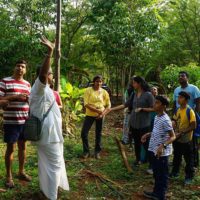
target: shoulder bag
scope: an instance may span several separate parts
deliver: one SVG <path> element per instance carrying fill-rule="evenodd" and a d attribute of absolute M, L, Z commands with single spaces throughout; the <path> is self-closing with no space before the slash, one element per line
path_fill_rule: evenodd
<path fill-rule="evenodd" d="M 32 141 L 39 141 L 41 137 L 41 134 L 42 124 L 46 117 L 47 117 L 55 102 L 55 99 L 47 111 L 43 116 L 42 120 L 41 120 L 34 116 L 30 114 L 30 116 L 26 121 L 24 125 L 24 131 L 23 129 L 24 138 L 25 140 Z"/>

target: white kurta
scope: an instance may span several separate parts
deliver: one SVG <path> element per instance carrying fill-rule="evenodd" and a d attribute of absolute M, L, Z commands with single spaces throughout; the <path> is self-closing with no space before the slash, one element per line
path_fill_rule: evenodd
<path fill-rule="evenodd" d="M 48 198 L 52 200 L 56 200 L 57 196 L 58 186 L 59 186 L 65 190 L 69 190 L 69 186 L 66 171 L 64 159 L 63 154 L 63 142 L 64 142 L 62 134 L 62 119 L 61 115 L 60 110 L 56 102 L 55 102 L 51 110 L 48 115 L 45 119 L 43 123 L 41 137 L 40 141 L 36 143 L 38 151 L 38 161 L 39 175 L 40 187 L 43 192 Z M 39 78 L 37 78 L 31 90 L 30 101 L 30 112 L 35 116 L 41 119 L 55 99 L 53 92 L 49 86 L 44 84 L 40 82 Z"/>

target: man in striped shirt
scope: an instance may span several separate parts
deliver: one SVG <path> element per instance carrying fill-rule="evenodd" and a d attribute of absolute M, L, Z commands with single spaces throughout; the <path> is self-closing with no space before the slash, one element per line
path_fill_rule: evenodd
<path fill-rule="evenodd" d="M 151 136 L 148 150 L 150 151 L 153 171 L 155 182 L 153 190 L 153 192 L 150 192 L 144 191 L 144 196 L 150 199 L 159 200 L 165 200 L 165 196 L 168 184 L 168 158 L 172 153 L 172 145 L 171 143 L 176 139 L 175 134 L 173 130 L 172 123 L 169 117 L 165 112 L 166 108 L 169 104 L 169 102 L 167 98 L 163 96 L 156 96 L 155 99 L 154 109 L 158 115 L 155 117 L 153 129 L 152 133 L 148 133 L 143 136 L 141 140 L 141 142 L 145 142 L 148 137 Z"/>
<path fill-rule="evenodd" d="M 7 188 L 14 188 L 14 183 L 13 181 L 11 167 L 12 169 L 13 153 L 17 142 L 18 146 L 19 170 L 18 178 L 26 181 L 30 181 L 31 179 L 24 171 L 24 166 L 26 154 L 26 148 L 25 141 L 23 137 L 23 130 L 25 121 L 28 117 L 29 107 L 30 83 L 23 79 L 26 72 L 26 62 L 23 60 L 16 62 L 13 76 L 5 78 L 0 81 L 0 100 L 6 100 L 10 102 L 5 109 L 4 107 L 3 119 L 4 117 L 4 141 L 7 145 L 5 156 L 6 174 L 6 182 L 5 184 Z"/>

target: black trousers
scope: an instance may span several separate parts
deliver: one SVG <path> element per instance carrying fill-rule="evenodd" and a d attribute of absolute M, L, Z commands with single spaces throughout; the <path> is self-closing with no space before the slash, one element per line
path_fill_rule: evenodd
<path fill-rule="evenodd" d="M 140 161 L 141 159 L 141 148 L 143 144 L 143 146 L 148 156 L 148 151 L 149 141 L 146 142 L 142 144 L 142 143 L 141 144 L 141 139 L 143 135 L 149 132 L 150 132 L 151 128 L 149 127 L 144 128 L 140 129 L 135 129 L 131 127 L 131 133 L 134 140 L 134 145 L 135 151 L 136 161 Z"/>
<path fill-rule="evenodd" d="M 101 139 L 102 133 L 103 119 L 97 119 L 96 117 L 86 116 L 84 121 L 81 133 L 81 135 L 83 146 L 83 152 L 85 153 L 89 153 L 89 149 L 88 136 L 89 131 L 94 122 L 96 123 L 95 136 L 95 153 L 99 153 L 101 150 Z"/>
<path fill-rule="evenodd" d="M 182 160 L 182 156 L 183 156 L 186 164 L 185 169 L 185 174 L 186 178 L 193 178 L 194 174 L 194 161 L 193 146 L 192 141 L 187 143 L 182 143 L 175 141 L 173 144 L 174 150 L 173 165 L 172 172 L 173 174 L 177 174 L 179 173 Z"/>
<path fill-rule="evenodd" d="M 150 154 L 152 162 L 153 172 L 154 180 L 155 180 L 153 192 L 158 196 L 159 200 L 165 200 L 165 196 L 168 186 L 168 156 L 162 156 L 158 158 L 155 156 L 153 152 L 150 152 Z"/>
<path fill-rule="evenodd" d="M 193 141 L 192 139 L 193 143 L 193 148 L 194 162 L 194 167 L 198 168 L 199 166 L 199 157 L 198 142 L 198 138 L 193 135 Z"/>

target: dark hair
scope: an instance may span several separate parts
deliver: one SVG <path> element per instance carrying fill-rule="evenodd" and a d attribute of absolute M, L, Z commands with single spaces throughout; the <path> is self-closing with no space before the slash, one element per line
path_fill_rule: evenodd
<path fill-rule="evenodd" d="M 39 76 L 41 68 L 41 66 L 38 66 L 36 69 L 36 76 Z"/>
<path fill-rule="evenodd" d="M 131 95 L 134 91 L 134 89 L 132 85 L 129 85 L 127 89 L 128 97 L 132 96 Z"/>
<path fill-rule="evenodd" d="M 185 98 L 187 100 L 191 99 L 190 98 L 190 96 L 187 92 L 181 91 L 181 93 L 180 91 L 178 95 Z"/>
<path fill-rule="evenodd" d="M 160 95 L 159 95 L 154 98 L 159 101 L 164 105 L 167 106 L 169 105 L 169 100 L 166 96 Z"/>
<path fill-rule="evenodd" d="M 127 90 L 128 96 L 129 98 L 134 91 L 133 82 L 133 78 L 136 76 L 132 76 L 130 79 L 129 83 L 128 81 Z"/>
<path fill-rule="evenodd" d="M 151 86 L 151 90 L 154 88 L 158 89 L 158 87 L 156 86 Z"/>
<path fill-rule="evenodd" d="M 100 75 L 96 75 L 93 79 L 93 83 L 97 80 L 99 80 L 97 79 L 103 80 L 103 77 Z"/>
<path fill-rule="evenodd" d="M 139 76 L 135 76 L 134 78 L 133 76 L 133 81 L 134 81 L 141 85 L 142 89 L 145 91 L 150 91 L 150 88 L 148 84 L 145 80 L 145 79 Z"/>
<path fill-rule="evenodd" d="M 187 78 L 189 78 L 189 74 L 185 71 L 181 71 L 180 70 L 179 75 L 181 74 L 185 74 Z"/>
<path fill-rule="evenodd" d="M 18 60 L 15 64 L 15 65 L 19 64 L 23 64 L 27 65 L 27 62 L 26 61 L 21 59 L 22 60 Z"/>
<path fill-rule="evenodd" d="M 133 82 L 135 77 L 137 76 L 133 75 L 130 80 L 130 84 L 131 83 Z"/>

